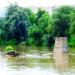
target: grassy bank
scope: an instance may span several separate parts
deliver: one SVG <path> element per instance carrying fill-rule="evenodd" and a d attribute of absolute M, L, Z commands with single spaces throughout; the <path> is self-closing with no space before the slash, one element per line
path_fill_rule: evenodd
<path fill-rule="evenodd" d="M 73 53 L 74 55 L 75 51 L 75 47 L 69 47 L 69 53 Z"/>

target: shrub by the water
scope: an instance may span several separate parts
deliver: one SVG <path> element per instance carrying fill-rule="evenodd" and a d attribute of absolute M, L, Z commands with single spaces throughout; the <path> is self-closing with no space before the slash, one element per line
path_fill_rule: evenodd
<path fill-rule="evenodd" d="M 13 47 L 11 46 L 7 46 L 4 50 L 5 54 L 6 53 L 10 52 L 15 51 Z"/>
<path fill-rule="evenodd" d="M 70 48 L 71 47 L 75 47 L 75 36 L 72 35 L 70 38 L 69 43 Z"/>

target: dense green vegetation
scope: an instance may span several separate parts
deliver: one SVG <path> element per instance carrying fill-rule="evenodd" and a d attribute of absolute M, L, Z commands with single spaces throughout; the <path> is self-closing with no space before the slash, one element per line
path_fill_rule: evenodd
<path fill-rule="evenodd" d="M 53 9 L 52 14 L 48 14 L 50 13 L 42 9 L 38 9 L 37 13 L 34 13 L 31 9 L 27 8 L 24 8 L 17 5 L 10 5 L 7 9 L 6 14 L 5 12 L 5 17 L 0 17 L 0 45 L 13 45 L 24 44 L 28 46 L 36 45 L 37 46 L 49 46 L 49 47 L 53 46 L 54 42 L 54 38 L 57 36 L 61 36 L 66 37 L 64 36 L 68 37 L 69 45 L 71 46 L 75 46 L 75 26 L 74 28 L 75 24 L 75 7 L 71 6 L 65 6 L 57 7 Z"/>

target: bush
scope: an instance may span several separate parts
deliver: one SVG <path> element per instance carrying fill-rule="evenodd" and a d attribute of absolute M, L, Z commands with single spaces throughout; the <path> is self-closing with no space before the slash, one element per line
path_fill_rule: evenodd
<path fill-rule="evenodd" d="M 14 51 L 13 47 L 11 46 L 7 46 L 4 51 L 6 53 Z"/>
<path fill-rule="evenodd" d="M 16 45 L 16 40 L 14 39 L 7 41 L 7 45 Z"/>
<path fill-rule="evenodd" d="M 26 45 L 33 45 L 34 43 L 34 39 L 32 38 L 27 38 L 26 43 Z"/>
<path fill-rule="evenodd" d="M 43 37 L 43 45 L 50 47 L 53 45 L 54 41 L 53 36 L 49 34 L 45 34 Z"/>
<path fill-rule="evenodd" d="M 75 47 L 75 36 L 73 34 L 70 38 L 69 42 L 68 43 L 70 47 Z"/>

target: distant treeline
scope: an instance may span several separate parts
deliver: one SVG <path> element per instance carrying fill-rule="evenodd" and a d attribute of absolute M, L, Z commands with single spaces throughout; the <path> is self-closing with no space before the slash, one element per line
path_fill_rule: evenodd
<path fill-rule="evenodd" d="M 5 17 L 1 17 L 0 20 L 0 45 L 13 45 L 24 44 L 28 46 L 36 45 L 37 46 L 47 46 L 51 47 L 54 43 L 54 41 L 55 37 L 59 36 L 63 37 L 61 36 L 66 37 L 64 36 L 68 37 L 68 41 L 70 46 L 75 46 L 75 7 L 71 6 L 64 6 L 58 7 L 53 9 L 52 14 L 48 14 L 50 13 L 42 9 L 38 9 L 37 13 L 35 14 L 32 10 L 28 8 L 24 8 L 19 6 L 15 4 L 14 5 L 10 5 L 7 9 L 6 14 L 5 12 Z"/>

